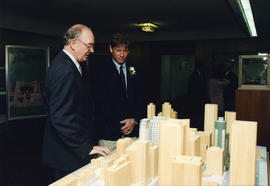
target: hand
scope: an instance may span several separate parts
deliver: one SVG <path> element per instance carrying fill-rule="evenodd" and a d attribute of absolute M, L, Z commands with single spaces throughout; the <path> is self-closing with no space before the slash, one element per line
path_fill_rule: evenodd
<path fill-rule="evenodd" d="M 112 153 L 108 148 L 100 146 L 93 146 L 93 148 L 89 154 L 90 155 L 99 154 L 105 156 L 112 154 Z"/>
<path fill-rule="evenodd" d="M 127 119 L 120 121 L 120 123 L 125 125 L 122 127 L 121 126 L 121 130 L 124 135 L 128 135 L 129 134 L 133 131 L 135 124 L 135 120 L 133 119 Z"/>

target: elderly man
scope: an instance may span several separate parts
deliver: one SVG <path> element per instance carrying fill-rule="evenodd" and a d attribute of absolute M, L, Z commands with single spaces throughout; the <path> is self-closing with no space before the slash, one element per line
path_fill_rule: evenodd
<path fill-rule="evenodd" d="M 92 102 L 90 98 L 90 91 L 85 85 L 83 81 L 81 69 L 79 63 L 86 61 L 88 57 L 88 55 L 94 52 L 94 36 L 90 28 L 84 25 L 78 24 L 68 29 L 64 35 L 65 43 L 64 49 L 52 61 L 47 73 L 45 85 L 46 98 L 48 106 L 48 118 L 45 128 L 43 150 L 43 161 L 48 167 L 52 168 L 53 180 L 54 181 L 70 173 L 86 164 L 90 162 L 90 155 L 96 154 L 107 155 L 111 153 L 111 151 L 104 147 L 96 146 L 97 140 L 94 136 L 92 116 Z M 89 115 L 89 110 L 91 111 Z"/>

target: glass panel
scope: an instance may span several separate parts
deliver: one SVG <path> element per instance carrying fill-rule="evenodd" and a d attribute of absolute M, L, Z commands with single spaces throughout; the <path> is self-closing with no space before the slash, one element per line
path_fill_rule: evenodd
<path fill-rule="evenodd" d="M 264 57 L 260 58 L 245 58 L 243 59 L 242 74 L 242 84 L 245 85 L 267 85 L 267 57 Z"/>
<path fill-rule="evenodd" d="M 161 96 L 163 101 L 173 100 L 174 99 L 178 97 L 187 95 L 188 91 L 187 88 L 188 80 L 190 76 L 193 72 L 195 67 L 195 56 L 191 55 L 163 55 L 161 61 Z"/>

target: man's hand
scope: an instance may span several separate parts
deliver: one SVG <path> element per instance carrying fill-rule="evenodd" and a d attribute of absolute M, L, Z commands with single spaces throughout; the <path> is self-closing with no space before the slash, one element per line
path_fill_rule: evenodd
<path fill-rule="evenodd" d="M 129 134 L 133 131 L 135 124 L 135 120 L 133 119 L 126 119 L 119 122 L 125 126 L 121 127 L 121 130 L 124 135 L 128 135 Z"/>
<path fill-rule="evenodd" d="M 93 148 L 89 154 L 90 155 L 98 154 L 101 155 L 106 156 L 112 154 L 112 153 L 108 148 L 100 146 L 93 146 Z"/>

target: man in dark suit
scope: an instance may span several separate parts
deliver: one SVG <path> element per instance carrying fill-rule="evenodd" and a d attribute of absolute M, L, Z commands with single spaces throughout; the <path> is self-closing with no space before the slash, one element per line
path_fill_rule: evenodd
<path fill-rule="evenodd" d="M 225 79 L 229 80 L 230 82 L 224 89 L 223 93 L 224 99 L 224 105 L 225 111 L 234 111 L 235 109 L 235 92 L 238 87 L 238 79 L 236 75 L 231 71 L 231 64 L 229 63 L 225 63 L 224 66 L 224 73 Z"/>
<path fill-rule="evenodd" d="M 48 103 L 48 118 L 45 127 L 43 150 L 43 160 L 45 164 L 52 169 L 53 177 L 52 182 L 70 173 L 86 164 L 90 162 L 90 155 L 96 154 L 107 155 L 111 153 L 107 148 L 96 146 L 97 140 L 94 135 L 92 116 L 93 117 L 90 90 L 86 88 L 81 72 L 80 63 L 86 61 L 89 54 L 94 52 L 93 46 L 94 44 L 94 36 L 90 28 L 84 25 L 78 24 L 68 29 L 64 35 L 65 43 L 64 49 L 57 55 L 51 63 L 47 73 L 45 86 L 47 105 Z"/>
<path fill-rule="evenodd" d="M 105 146 L 112 150 L 115 149 L 115 141 L 120 138 L 126 136 L 138 136 L 138 131 L 140 119 L 144 118 L 146 114 L 145 96 L 143 83 L 139 71 L 132 65 L 126 61 L 129 53 L 129 47 L 130 43 L 126 34 L 116 33 L 113 37 L 109 46 L 110 53 L 113 54 L 107 60 L 100 62 L 96 65 L 95 86 L 95 103 L 96 123 L 99 130 L 100 141 L 100 145 Z"/>

